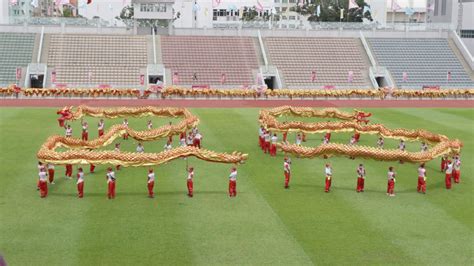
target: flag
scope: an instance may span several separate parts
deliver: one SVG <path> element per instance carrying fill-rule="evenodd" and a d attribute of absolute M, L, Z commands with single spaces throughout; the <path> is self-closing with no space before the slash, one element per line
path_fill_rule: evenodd
<path fill-rule="evenodd" d="M 392 11 L 396 11 L 401 9 L 401 8 L 400 4 L 399 6 L 396 0 L 392 0 L 392 2 L 391 7 Z"/>
<path fill-rule="evenodd" d="M 320 5 L 318 5 L 316 11 L 316 16 L 318 16 L 319 17 L 321 13 L 321 9 Z"/>
<path fill-rule="evenodd" d="M 359 7 L 355 1 L 356 0 L 349 0 L 349 5 L 348 9 L 359 8 Z"/>
<path fill-rule="evenodd" d="M 32 6 L 36 8 L 38 7 L 38 0 L 32 0 L 31 3 Z"/>
<path fill-rule="evenodd" d="M 415 12 L 413 8 L 407 7 L 406 6 L 405 11 L 404 9 L 406 15 L 408 16 L 412 16 Z"/>
<path fill-rule="evenodd" d="M 402 75 L 402 80 L 403 82 L 407 82 L 408 78 L 408 76 L 407 72 L 403 72 Z"/>
<path fill-rule="evenodd" d="M 344 19 L 344 9 L 340 9 L 340 18 L 341 20 Z"/>

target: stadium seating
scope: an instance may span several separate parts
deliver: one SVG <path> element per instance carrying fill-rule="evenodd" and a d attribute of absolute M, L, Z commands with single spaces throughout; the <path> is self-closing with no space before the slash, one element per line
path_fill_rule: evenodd
<path fill-rule="evenodd" d="M 161 45 L 164 65 L 171 70 L 171 73 L 178 73 L 179 81 L 179 85 L 201 84 L 212 85 L 220 85 L 222 74 L 226 73 L 226 85 L 247 85 L 255 83 L 254 71 L 258 69 L 259 65 L 256 52 L 254 39 L 246 37 L 217 37 L 187 36 L 162 36 L 161 41 Z M 196 73 L 198 80 L 193 82 L 193 74 Z"/>
<path fill-rule="evenodd" d="M 267 49 L 271 64 L 275 65 L 282 73 L 286 84 L 288 88 L 310 86 L 324 86 L 328 85 L 337 86 L 368 87 L 370 86 L 369 82 L 363 73 L 368 71 L 369 66 L 364 62 L 363 55 L 364 51 L 362 50 L 358 39 L 335 39 L 299 38 L 275 38 L 271 37 L 264 40 Z M 348 75 L 349 71 L 353 71 L 353 81 L 348 83 Z M 313 83 L 311 77 L 312 71 L 316 71 L 316 79 Z"/>
<path fill-rule="evenodd" d="M 423 85 L 430 86 L 467 87 L 472 87 L 474 83 L 470 78 L 462 65 L 450 47 L 447 39 L 411 39 L 373 38 L 368 40 L 374 55 L 379 65 L 386 67 L 390 72 L 397 86 L 421 88 Z M 403 83 L 403 72 L 407 72 L 407 81 Z M 451 73 L 451 80 L 447 83 L 447 74 L 449 70 Z"/>
<path fill-rule="evenodd" d="M 0 34 L 0 86 L 3 86 L 11 84 L 16 83 L 16 67 L 25 67 L 32 62 L 32 57 L 35 41 L 35 34 L 2 33 Z"/>
<path fill-rule="evenodd" d="M 57 83 L 64 83 L 73 85 L 90 84 L 109 84 L 114 86 L 127 85 L 139 85 L 140 68 L 146 68 L 147 62 L 147 44 L 145 36 L 129 36 L 79 35 L 51 35 L 48 57 L 48 65 L 55 68 L 57 77 L 56 78 Z M 89 72 L 92 73 L 89 83 Z"/>

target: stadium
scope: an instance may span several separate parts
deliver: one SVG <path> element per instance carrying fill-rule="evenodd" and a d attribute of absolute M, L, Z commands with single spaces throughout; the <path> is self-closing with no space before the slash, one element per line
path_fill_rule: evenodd
<path fill-rule="evenodd" d="M 0 265 L 348 265 L 473 265 L 474 259 L 472 176 L 474 169 L 474 1 L 462 0 L 55 0 L 1 0 L 0 13 Z"/>

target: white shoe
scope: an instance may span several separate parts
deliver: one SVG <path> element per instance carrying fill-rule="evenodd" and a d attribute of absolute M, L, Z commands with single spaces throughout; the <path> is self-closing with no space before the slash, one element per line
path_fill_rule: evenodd
<path fill-rule="evenodd" d="M 54 185 L 56 183 L 54 182 L 50 182 L 50 184 Z"/>

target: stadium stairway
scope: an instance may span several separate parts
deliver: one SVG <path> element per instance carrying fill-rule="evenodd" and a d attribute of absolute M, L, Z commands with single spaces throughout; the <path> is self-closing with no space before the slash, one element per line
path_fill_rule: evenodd
<path fill-rule="evenodd" d="M 26 72 L 26 68 L 33 60 L 33 53 L 36 46 L 37 48 L 37 38 L 36 34 L 10 33 L 0 33 L 0 86 L 6 86 L 17 82 L 16 77 L 16 68 L 19 67 L 23 68 L 22 75 L 24 76 Z"/>

